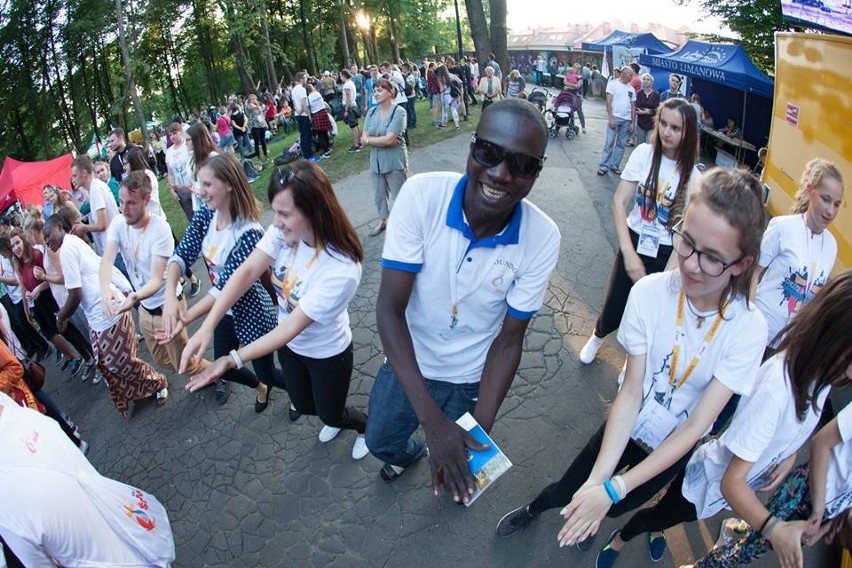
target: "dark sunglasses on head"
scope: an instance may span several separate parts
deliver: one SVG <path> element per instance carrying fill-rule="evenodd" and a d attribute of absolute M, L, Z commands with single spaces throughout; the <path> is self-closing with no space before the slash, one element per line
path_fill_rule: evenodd
<path fill-rule="evenodd" d="M 471 154 L 475 161 L 488 168 L 496 166 L 504 161 L 509 171 L 514 177 L 528 179 L 535 177 L 543 167 L 546 156 L 537 157 L 526 154 L 508 151 L 501 146 L 478 137 L 475 133 L 471 139 Z"/>

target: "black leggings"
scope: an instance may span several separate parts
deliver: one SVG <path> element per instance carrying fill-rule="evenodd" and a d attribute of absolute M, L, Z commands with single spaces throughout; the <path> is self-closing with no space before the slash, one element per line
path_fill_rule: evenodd
<path fill-rule="evenodd" d="M 77 328 L 71 321 L 67 321 L 65 331 L 60 334 L 57 328 L 56 323 L 55 314 L 60 310 L 50 291 L 45 289 L 38 297 L 35 301 L 33 315 L 43 333 L 52 341 L 56 335 L 61 335 L 70 343 L 83 359 L 90 361 L 93 356 L 91 345 Z"/>
<path fill-rule="evenodd" d="M 528 509 L 534 515 L 550 509 L 565 506 L 571 501 L 575 492 L 586 482 L 600 451 L 606 425 L 606 421 L 591 438 L 572 463 L 559 481 L 548 486 L 533 500 Z M 630 492 L 624 499 L 610 508 L 606 515 L 610 517 L 617 517 L 644 504 L 671 481 L 686 465 L 691 455 L 691 450 L 677 462 L 661 473 Z M 618 472 L 626 466 L 633 467 L 650 455 L 631 439 L 628 443 L 614 471 Z"/>
<path fill-rule="evenodd" d="M 267 385 L 277 386 L 281 387 L 274 368 L 274 358 L 271 353 L 252 361 L 253 372 L 246 367 L 230 370 L 222 375 L 222 379 L 255 388 L 262 382 Z M 235 331 L 233 316 L 225 315 L 214 330 L 213 344 L 214 358 L 217 358 L 228 355 L 230 351 L 242 347 Z"/>
<path fill-rule="evenodd" d="M 606 297 L 601 313 L 596 323 L 594 332 L 596 336 L 603 338 L 618 328 L 622 319 L 630 291 L 634 284 L 625 269 L 623 256 L 620 249 L 616 256 L 613 267 Z M 671 246 L 660 245 L 656 259 L 639 254 L 645 268 L 646 274 L 658 273 L 663 271 L 673 250 Z M 635 251 L 638 244 L 639 235 L 633 231 L 629 230 L 632 243 Z"/>
<path fill-rule="evenodd" d="M 251 133 L 254 144 L 254 152 L 251 157 L 260 157 L 260 152 L 262 147 L 264 157 L 268 159 L 268 153 L 265 136 L 266 128 L 251 127 Z"/>
<path fill-rule="evenodd" d="M 682 491 L 685 475 L 686 467 L 683 467 L 658 503 L 652 507 L 644 509 L 636 513 L 621 530 L 620 536 L 624 542 L 628 541 L 640 534 L 651 532 L 660 532 L 678 524 L 697 520 L 697 513 L 694 505 L 683 496 Z"/>
<path fill-rule="evenodd" d="M 317 415 L 325 425 L 338 428 L 356 430 L 360 435 L 365 432 L 367 416 L 362 412 L 346 405 L 353 367 L 353 351 L 351 343 L 343 352 L 335 356 L 323 359 L 315 359 L 297 354 L 286 346 L 278 351 L 279 361 L 283 371 L 289 397 L 298 412 L 308 415 Z"/>
<path fill-rule="evenodd" d="M 1 297 L 0 301 L 6 310 L 9 317 L 11 329 L 18 339 L 28 358 L 45 354 L 49 351 L 49 346 L 47 342 L 35 329 L 26 318 L 24 313 L 23 300 L 13 305 L 11 298 L 6 294 Z"/>

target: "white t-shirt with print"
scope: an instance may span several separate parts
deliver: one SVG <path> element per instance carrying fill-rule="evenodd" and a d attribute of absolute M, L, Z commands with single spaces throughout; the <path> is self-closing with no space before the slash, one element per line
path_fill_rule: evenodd
<path fill-rule="evenodd" d="M 81 289 L 82 295 L 81 306 L 91 329 L 96 332 L 100 333 L 116 324 L 124 314 L 118 314 L 109 319 L 102 310 L 99 271 L 101 258 L 81 239 L 68 233 L 64 238 L 60 251 L 60 258 L 65 281 L 65 285 L 67 290 Z M 113 280 L 115 282 L 117 269 L 114 269 Z M 112 284 L 111 285 L 117 292 L 121 289 Z M 125 289 L 131 289 L 128 282 Z M 120 279 L 126 281 L 122 274 Z"/>
<path fill-rule="evenodd" d="M 193 187 L 192 174 L 189 163 L 190 161 L 190 153 L 185 141 L 178 146 L 172 145 L 166 151 L 166 161 L 167 165 L 170 169 L 176 185 L 180 186 Z"/>
<path fill-rule="evenodd" d="M 119 214 L 118 207 L 114 197 L 108 185 L 97 178 L 93 178 L 89 190 L 90 213 L 89 214 L 90 222 L 97 222 L 97 212 L 103 209 L 106 213 L 106 226 L 107 228 L 115 216 Z M 95 250 L 98 254 L 102 254 L 104 249 L 105 242 L 106 227 L 103 231 L 94 232 L 90 232 Z"/>
<path fill-rule="evenodd" d="M 174 241 L 171 234 L 170 226 L 161 218 L 152 215 L 144 228 L 137 228 L 131 227 L 123 216 L 116 217 L 110 225 L 107 232 L 107 242 L 116 244 L 124 260 L 131 282 L 136 290 L 141 289 L 151 278 L 151 268 L 154 257 L 170 258 L 174 251 Z M 142 305 L 148 309 L 154 309 L 163 305 L 165 301 L 165 281 L 163 273 L 159 290 L 152 296 L 141 301 Z"/>
<path fill-rule="evenodd" d="M 307 92 L 304 86 L 297 83 L 293 88 L 291 93 L 293 112 L 294 116 L 309 116 L 309 112 L 307 108 Z M 305 112 L 300 111 L 302 105 L 305 105 Z"/>
<path fill-rule="evenodd" d="M 772 473 L 779 464 L 792 455 L 809 439 L 819 421 L 821 410 L 831 389 L 823 389 L 817 397 L 817 412 L 808 404 L 804 420 L 798 421 L 795 403 L 785 366 L 784 352 L 766 361 L 759 369 L 756 387 L 749 396 L 742 399 L 729 427 L 719 438 L 711 440 L 698 448 L 688 463 L 682 494 L 696 506 L 699 519 L 707 518 L 729 507 L 721 492 L 721 482 L 733 455 L 753 464 L 748 473 L 747 482 L 754 491 L 766 486 Z"/>
<path fill-rule="evenodd" d="M 6 278 L 13 277 L 17 279 L 17 275 L 12 264 L 11 260 L 0 254 L 0 276 Z M 12 285 L 6 284 L 9 297 L 13 304 L 17 304 L 23 300 L 23 292 L 20 284 L 16 285 Z"/>
<path fill-rule="evenodd" d="M 65 304 L 68 295 L 64 283 L 56 283 L 48 281 L 50 289 L 55 301 L 60 308 Z M 43 253 L 43 267 L 46 275 L 51 276 L 58 275 L 58 267 L 54 266 L 50 256 L 49 251 L 45 250 Z"/>
<path fill-rule="evenodd" d="M 641 234 L 643 220 L 642 213 L 643 195 L 645 184 L 652 167 L 653 149 L 652 144 L 642 143 L 631 154 L 621 176 L 622 180 L 638 183 L 632 206 L 627 218 L 627 226 L 636 233 Z M 659 230 L 661 245 L 672 246 L 672 235 L 667 227 L 670 216 L 670 210 L 676 196 L 680 181 L 680 174 L 678 170 L 676 161 L 661 155 L 661 159 L 657 181 L 657 204 L 654 222 Z M 692 171 L 687 189 L 689 194 L 693 191 L 702 173 L 695 166 Z"/>
<path fill-rule="evenodd" d="M 300 242 L 293 246 L 286 242 L 281 231 L 274 226 L 270 226 L 257 246 L 272 259 L 272 280 L 278 299 L 278 323 L 283 322 L 293 310 L 299 307 L 313 322 L 291 341 L 287 346 L 297 354 L 316 359 L 332 357 L 344 351 L 353 340 L 349 323 L 348 306 L 358 287 L 361 275 L 361 265 L 338 253 L 331 253 L 323 248 L 317 249 Z"/>
<path fill-rule="evenodd" d="M 482 239 L 473 247 L 474 236 L 463 215 L 462 201 L 467 179 L 456 173 L 436 172 L 411 176 L 402 187 L 389 218 L 382 258 L 383 268 L 416 273 L 415 280 L 406 311 L 406 316 L 418 364 L 425 378 L 453 383 L 472 383 L 480 380 L 488 349 L 496 336 L 506 314 L 519 319 L 530 319 L 540 307 L 558 256 L 560 237 L 557 227 L 549 217 L 526 199 L 519 203 L 508 225 L 499 235 Z M 454 226 L 447 225 L 452 218 Z"/>
<path fill-rule="evenodd" d="M 351 78 L 344 82 L 342 89 L 343 95 L 343 103 L 346 104 L 347 98 L 351 106 L 356 104 L 357 91 L 354 83 Z M 349 97 L 346 96 L 345 92 L 349 92 Z"/>
<path fill-rule="evenodd" d="M 826 514 L 827 518 L 833 518 L 846 509 L 852 506 L 852 402 L 836 415 L 842 443 L 837 445 L 832 449 L 827 472 L 826 499 Z"/>
<path fill-rule="evenodd" d="M 212 285 L 209 292 L 216 299 L 222 291 L 218 287 L 224 268 L 231 253 L 238 243 L 243 233 L 251 229 L 264 230 L 257 222 L 244 221 L 227 225 L 224 229 L 217 229 L 218 211 L 215 211 L 201 246 L 201 253 L 207 266 Z"/>
<path fill-rule="evenodd" d="M 766 268 L 758 287 L 756 301 L 768 323 L 767 345 L 771 343 L 780 330 L 788 323 L 789 319 L 827 283 L 837 257 L 837 244 L 834 236 L 827 230 L 816 236 L 806 226 L 803 213 L 776 217 L 769 222 L 762 241 L 759 265 Z"/>
<path fill-rule="evenodd" d="M 669 375 L 674 348 L 678 298 L 681 287 L 680 272 L 676 270 L 646 276 L 637 281 L 631 290 L 618 333 L 618 341 L 630 355 L 645 355 L 645 368 L 643 384 L 643 407 L 652 397 L 677 418 L 679 424 L 683 423 L 698 403 L 713 378 L 738 395 L 748 395 L 753 388 L 764 347 L 762 338 L 767 326 L 758 310 L 748 307 L 745 299 L 737 298 L 726 307 L 725 316 L 710 345 L 686 382 L 672 393 Z M 686 305 L 683 312 L 683 330 L 685 337 L 681 339 L 678 366 L 674 375 L 677 383 L 702 345 L 716 316 L 707 314 L 702 326 L 698 328 L 698 319 Z"/>
<path fill-rule="evenodd" d="M 606 94 L 612 95 L 612 114 L 615 119 L 626 120 L 630 120 L 632 116 L 632 106 L 635 100 L 635 91 L 630 84 L 626 84 L 617 79 L 608 82 L 606 88 Z"/>

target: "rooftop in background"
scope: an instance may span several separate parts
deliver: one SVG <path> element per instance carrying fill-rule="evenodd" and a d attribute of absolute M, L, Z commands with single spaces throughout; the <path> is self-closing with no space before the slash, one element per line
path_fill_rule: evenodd
<path fill-rule="evenodd" d="M 528 50 L 554 50 L 563 51 L 568 50 L 581 51 L 583 42 L 598 41 L 608 36 L 614 31 L 619 30 L 631 33 L 652 33 L 660 40 L 674 49 L 678 48 L 686 43 L 689 29 L 685 27 L 671 28 L 657 23 L 639 24 L 624 23 L 616 19 L 611 22 L 596 25 L 588 24 L 579 24 L 558 28 L 547 28 L 543 27 L 510 33 L 508 39 L 508 47 L 509 51 Z"/>

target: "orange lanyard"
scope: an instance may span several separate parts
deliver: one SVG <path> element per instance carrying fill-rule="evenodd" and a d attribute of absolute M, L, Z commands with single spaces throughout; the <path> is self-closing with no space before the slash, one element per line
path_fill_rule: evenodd
<path fill-rule="evenodd" d="M 686 299 L 685 293 L 682 289 L 679 294 L 676 318 L 675 341 L 673 349 L 672 360 L 669 371 L 669 384 L 673 392 L 679 389 L 689 378 L 700 361 L 701 357 L 706 353 L 720 326 L 723 319 L 723 315 L 721 311 L 717 314 L 712 325 L 695 355 L 693 357 L 679 381 L 677 381 L 676 374 L 680 351 L 680 340 L 684 336 L 683 327 L 683 320 L 684 306 Z"/>
<path fill-rule="evenodd" d="M 280 285 L 282 293 L 288 304 L 291 304 L 290 297 L 292 291 L 300 279 L 300 274 L 292 270 L 298 250 L 299 242 L 293 248 L 291 265 L 286 268 L 282 276 Z M 316 261 L 324 248 L 321 244 L 317 244 L 314 254 L 304 267 L 305 275 L 309 270 Z"/>

